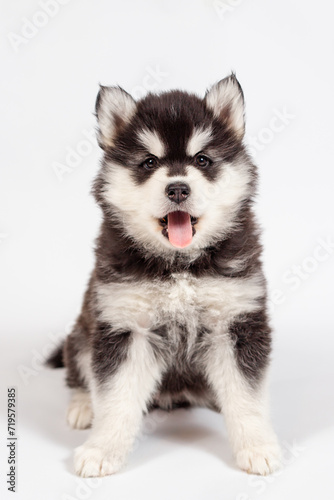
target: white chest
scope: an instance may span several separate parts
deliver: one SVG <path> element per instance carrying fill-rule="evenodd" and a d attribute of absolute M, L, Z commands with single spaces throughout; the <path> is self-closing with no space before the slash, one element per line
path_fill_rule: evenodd
<path fill-rule="evenodd" d="M 97 286 L 98 305 L 101 312 L 101 319 L 111 324 L 116 328 L 124 328 L 144 331 L 167 323 L 177 322 L 193 328 L 198 325 L 212 326 L 221 320 L 227 321 L 244 312 L 249 312 L 258 308 L 258 299 L 264 294 L 264 288 L 262 276 L 255 276 L 251 278 L 196 278 L 186 273 L 174 274 L 168 281 L 148 281 L 115 283 Z"/>

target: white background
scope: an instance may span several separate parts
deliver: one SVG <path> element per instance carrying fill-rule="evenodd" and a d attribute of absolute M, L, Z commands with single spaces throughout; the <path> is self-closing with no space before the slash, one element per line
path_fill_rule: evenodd
<path fill-rule="evenodd" d="M 333 15 L 331 1 L 222 0 L 219 13 L 211 0 L 82 1 L 71 0 L 52 16 L 40 16 L 42 1 L 2 2 L 1 55 L 1 178 L 0 247 L 1 295 L 1 354 L 0 489 L 2 498 L 14 498 L 6 491 L 5 474 L 8 470 L 6 444 L 6 387 L 16 385 L 18 397 L 18 499 L 167 499 L 231 499 L 235 500 L 332 498 L 333 492 L 333 308 L 334 247 L 333 207 Z M 98 230 L 100 214 L 89 193 L 100 155 L 96 144 L 87 143 L 84 133 L 95 128 L 93 112 L 98 83 L 119 84 L 138 96 L 151 86 L 155 90 L 181 88 L 203 95 L 207 87 L 235 69 L 246 96 L 247 140 L 258 145 L 253 150 L 261 175 L 257 212 L 264 229 L 265 263 L 272 300 L 271 308 L 275 333 L 271 385 L 273 421 L 284 450 L 285 466 L 280 473 L 266 479 L 250 476 L 235 469 L 222 417 L 204 409 L 153 415 L 123 473 L 96 482 L 80 480 L 73 475 L 72 450 L 84 440 L 88 432 L 68 430 L 64 418 L 69 397 L 62 371 L 43 370 L 39 364 L 57 337 L 64 337 L 77 313 L 93 261 L 93 242 Z M 66 155 L 79 149 L 75 167 L 58 177 L 54 165 L 66 164 Z M 278 112 L 289 116 L 282 122 L 272 121 Z M 42 26 L 29 29 L 25 18 Z"/>

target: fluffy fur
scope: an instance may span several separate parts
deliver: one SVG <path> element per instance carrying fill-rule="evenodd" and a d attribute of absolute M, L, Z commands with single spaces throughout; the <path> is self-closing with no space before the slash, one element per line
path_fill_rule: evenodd
<path fill-rule="evenodd" d="M 232 74 L 213 86 L 203 99 L 185 92 L 173 91 L 156 95 L 150 94 L 138 102 L 119 87 L 102 87 L 97 99 L 98 139 L 104 154 L 100 171 L 94 183 L 94 195 L 103 212 L 103 222 L 96 246 L 96 264 L 85 295 L 82 311 L 71 334 L 67 338 L 61 353 L 56 353 L 50 361 L 59 367 L 64 361 L 67 371 L 67 383 L 74 391 L 67 420 L 72 427 L 84 428 L 92 424 L 92 432 L 87 442 L 75 451 L 75 471 L 85 477 L 112 474 L 121 468 L 136 436 L 144 413 L 154 408 L 172 409 L 180 406 L 201 405 L 223 413 L 238 467 L 253 473 L 266 474 L 276 469 L 279 463 L 279 447 L 268 417 L 266 382 L 271 342 L 271 334 L 266 311 L 266 286 L 260 259 L 259 231 L 253 215 L 252 204 L 258 174 L 243 144 L 244 126 L 244 102 L 241 86 Z M 188 230 L 191 222 L 192 237 L 181 237 L 180 244 L 172 238 L 172 219 L 175 211 L 183 212 Z"/>

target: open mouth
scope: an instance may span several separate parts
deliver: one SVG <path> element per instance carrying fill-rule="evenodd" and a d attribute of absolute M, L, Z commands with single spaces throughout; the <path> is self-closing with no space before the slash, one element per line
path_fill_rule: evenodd
<path fill-rule="evenodd" d="M 162 227 L 162 233 L 165 237 L 169 239 L 170 243 L 174 246 L 178 248 L 184 248 L 191 243 L 192 239 L 196 232 L 195 226 L 198 221 L 198 218 L 192 216 L 186 212 L 180 211 L 174 211 L 159 219 L 159 223 Z"/>

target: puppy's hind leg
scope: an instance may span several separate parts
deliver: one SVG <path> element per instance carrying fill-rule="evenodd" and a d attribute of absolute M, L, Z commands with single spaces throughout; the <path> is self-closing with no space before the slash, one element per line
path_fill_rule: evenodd
<path fill-rule="evenodd" d="M 112 474 L 118 471 L 122 466 L 139 430 L 143 415 L 146 410 L 157 384 L 161 378 L 162 367 L 145 335 L 134 333 L 127 331 L 108 332 L 108 327 L 104 326 L 105 333 L 97 332 L 97 341 L 94 347 L 93 358 L 93 372 L 92 395 L 94 416 L 91 435 L 85 444 L 76 449 L 74 465 L 76 473 L 84 477 L 94 477 Z"/>
<path fill-rule="evenodd" d="M 67 417 L 67 421 L 70 426 L 74 429 L 86 429 L 90 427 L 92 422 L 93 416 L 93 412 L 92 408 L 91 399 L 89 392 L 83 389 L 76 389 L 73 395 L 70 403 L 68 408 Z"/>
<path fill-rule="evenodd" d="M 66 380 L 68 385 L 73 391 L 71 401 L 68 408 L 67 417 L 67 421 L 70 427 L 77 429 L 85 429 L 91 426 L 93 415 L 90 390 L 89 389 L 92 376 L 91 363 L 91 353 L 85 344 L 86 339 L 82 330 L 77 323 L 73 332 L 66 339 L 64 347 L 64 359 L 67 372 Z"/>

